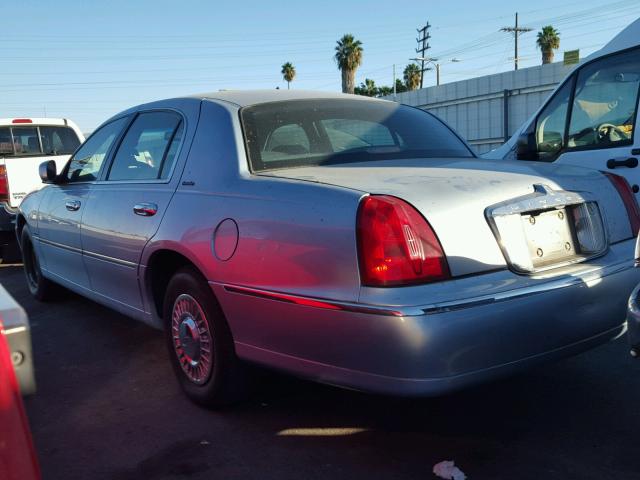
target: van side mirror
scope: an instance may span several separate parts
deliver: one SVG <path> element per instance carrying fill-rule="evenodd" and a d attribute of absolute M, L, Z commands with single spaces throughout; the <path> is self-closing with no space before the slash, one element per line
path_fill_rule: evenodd
<path fill-rule="evenodd" d="M 48 184 L 56 183 L 55 182 L 57 178 L 57 168 L 55 160 L 47 160 L 49 161 L 42 162 L 39 166 L 39 175 L 43 183 Z"/>
<path fill-rule="evenodd" d="M 538 159 L 538 153 L 535 138 L 535 132 L 528 132 L 519 136 L 516 143 L 516 153 L 517 159 L 522 160 L 534 160 Z"/>

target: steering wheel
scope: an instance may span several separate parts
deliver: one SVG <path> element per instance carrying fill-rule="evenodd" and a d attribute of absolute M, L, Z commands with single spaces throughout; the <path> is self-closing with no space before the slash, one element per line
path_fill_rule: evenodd
<path fill-rule="evenodd" d="M 620 141 L 629 139 L 630 135 L 619 127 L 610 123 L 604 123 L 599 125 L 596 129 L 598 140 L 601 142 L 608 141 L 606 142 L 612 143 Z"/>

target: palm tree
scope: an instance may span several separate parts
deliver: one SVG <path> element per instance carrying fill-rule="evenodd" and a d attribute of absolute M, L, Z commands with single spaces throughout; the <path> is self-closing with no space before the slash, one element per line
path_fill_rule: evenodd
<path fill-rule="evenodd" d="M 362 42 L 356 39 L 350 34 L 345 34 L 337 43 L 335 50 L 336 52 L 334 57 L 342 74 L 342 89 L 343 93 L 354 93 L 355 85 L 355 72 L 362 62 L 363 54 Z"/>
<path fill-rule="evenodd" d="M 420 86 L 421 74 L 420 69 L 417 64 L 411 63 L 413 64 L 408 64 L 404 70 L 403 75 L 404 81 L 407 88 L 410 91 L 416 90 Z"/>
<path fill-rule="evenodd" d="M 554 54 L 553 50 L 560 48 L 560 34 L 553 26 L 549 25 L 543 27 L 541 31 L 537 35 L 537 40 L 536 42 L 542 53 L 542 63 L 547 64 L 552 63 L 554 58 Z"/>
<path fill-rule="evenodd" d="M 282 65 L 281 75 L 282 74 L 283 75 L 283 79 L 287 82 L 287 86 L 289 90 L 290 88 L 290 84 L 294 79 L 296 75 L 296 71 L 295 68 L 292 63 L 288 62 Z"/>

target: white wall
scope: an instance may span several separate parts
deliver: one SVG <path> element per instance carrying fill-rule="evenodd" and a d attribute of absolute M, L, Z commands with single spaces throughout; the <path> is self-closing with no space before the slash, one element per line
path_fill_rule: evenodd
<path fill-rule="evenodd" d="M 558 63 L 543 65 L 450 83 L 398 94 L 395 101 L 427 110 L 437 115 L 451 126 L 473 146 L 479 154 L 500 146 L 524 122 L 536 111 L 548 96 L 574 67 Z M 508 131 L 505 139 L 504 112 L 505 90 L 508 90 Z M 392 95 L 385 99 L 392 100 Z"/>

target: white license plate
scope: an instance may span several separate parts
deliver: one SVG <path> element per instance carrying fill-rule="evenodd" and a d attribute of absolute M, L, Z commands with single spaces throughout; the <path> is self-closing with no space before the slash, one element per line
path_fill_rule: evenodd
<path fill-rule="evenodd" d="M 530 256 L 534 269 L 568 260 L 577 256 L 575 248 L 574 239 L 567 214 L 566 209 L 559 209 L 533 215 L 525 214 L 521 217 Z"/>

